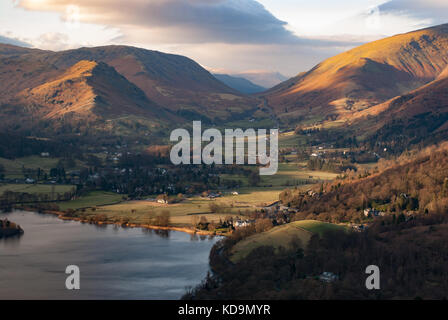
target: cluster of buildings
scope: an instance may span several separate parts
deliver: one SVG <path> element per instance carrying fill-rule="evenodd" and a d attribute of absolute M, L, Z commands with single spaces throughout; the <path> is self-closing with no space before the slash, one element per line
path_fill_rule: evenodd
<path fill-rule="evenodd" d="M 247 220 L 238 220 L 233 222 L 233 227 L 236 228 L 240 228 L 249 226 L 255 223 L 255 220 L 251 220 L 245 219 Z"/>
<path fill-rule="evenodd" d="M 287 214 L 297 213 L 298 210 L 287 206 L 282 205 L 280 201 L 276 201 L 263 207 L 261 207 L 262 210 L 269 215 L 274 214 L 282 213 Z"/>
<path fill-rule="evenodd" d="M 381 217 L 385 216 L 386 213 L 382 211 L 371 208 L 367 208 L 369 209 L 364 209 L 364 211 L 363 212 L 365 217 Z"/>

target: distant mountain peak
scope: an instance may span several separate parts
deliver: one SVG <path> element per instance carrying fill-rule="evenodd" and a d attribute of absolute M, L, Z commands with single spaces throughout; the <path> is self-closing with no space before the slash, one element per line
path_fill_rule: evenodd
<path fill-rule="evenodd" d="M 242 77 L 249 80 L 255 84 L 261 86 L 265 88 L 271 88 L 275 86 L 288 79 L 287 77 L 276 71 L 258 70 L 248 70 L 250 71 L 241 72 L 233 75 L 235 76 Z"/>
<path fill-rule="evenodd" d="M 246 79 L 242 77 L 238 77 L 225 74 L 214 74 L 215 77 L 222 82 L 231 88 L 232 88 L 242 93 L 247 94 L 252 94 L 261 92 L 266 90 L 267 89 L 263 87 L 255 84 L 249 80 Z"/>

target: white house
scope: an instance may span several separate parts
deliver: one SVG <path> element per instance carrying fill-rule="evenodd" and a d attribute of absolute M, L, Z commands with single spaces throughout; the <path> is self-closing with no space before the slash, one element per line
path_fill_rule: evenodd
<path fill-rule="evenodd" d="M 386 214 L 385 212 L 370 208 L 366 209 L 365 208 L 363 212 L 366 217 L 372 217 L 384 216 Z"/>
<path fill-rule="evenodd" d="M 238 220 L 234 222 L 234 226 L 235 228 L 246 227 L 254 223 L 254 221 L 252 220 Z"/>
<path fill-rule="evenodd" d="M 339 279 L 338 275 L 335 274 L 331 272 L 323 272 L 319 277 L 320 280 L 324 282 L 331 282 L 335 281 Z"/>

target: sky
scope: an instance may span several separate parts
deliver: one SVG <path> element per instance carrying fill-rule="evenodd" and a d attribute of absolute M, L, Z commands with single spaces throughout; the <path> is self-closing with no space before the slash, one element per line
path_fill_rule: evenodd
<path fill-rule="evenodd" d="M 239 0 L 0 0 L 0 42 L 57 51 L 87 46 L 95 46 L 115 44 L 135 46 L 188 56 L 210 70 L 234 74 L 251 70 L 277 71 L 289 77 L 309 69 L 324 59 L 366 42 L 401 33 L 448 22 L 448 0 L 442 0 Z"/>

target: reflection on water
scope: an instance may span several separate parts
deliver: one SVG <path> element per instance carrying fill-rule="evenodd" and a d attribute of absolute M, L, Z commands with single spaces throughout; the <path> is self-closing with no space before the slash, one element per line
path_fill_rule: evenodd
<path fill-rule="evenodd" d="M 17 247 L 20 242 L 20 238 L 24 235 L 22 234 L 17 234 L 17 235 L 6 237 L 0 238 L 0 243 L 1 243 L 8 247 Z M 0 254 L 1 256 L 1 252 L 0 250 Z"/>
<path fill-rule="evenodd" d="M 17 211 L 11 213 L 0 213 L 0 218 L 7 218 L 21 225 L 25 232 L 23 236 L 4 239 L 0 239 L 0 299 L 170 299 L 179 299 L 187 287 L 194 286 L 204 278 L 208 270 L 208 256 L 211 248 L 218 239 L 212 237 L 193 235 L 174 231 L 133 228 L 122 228 L 111 225 L 93 225 L 70 221 L 63 221 L 53 216 L 27 212 Z M 81 274 L 81 290 L 69 291 L 65 289 L 65 267 L 72 264 L 79 266 Z"/>

